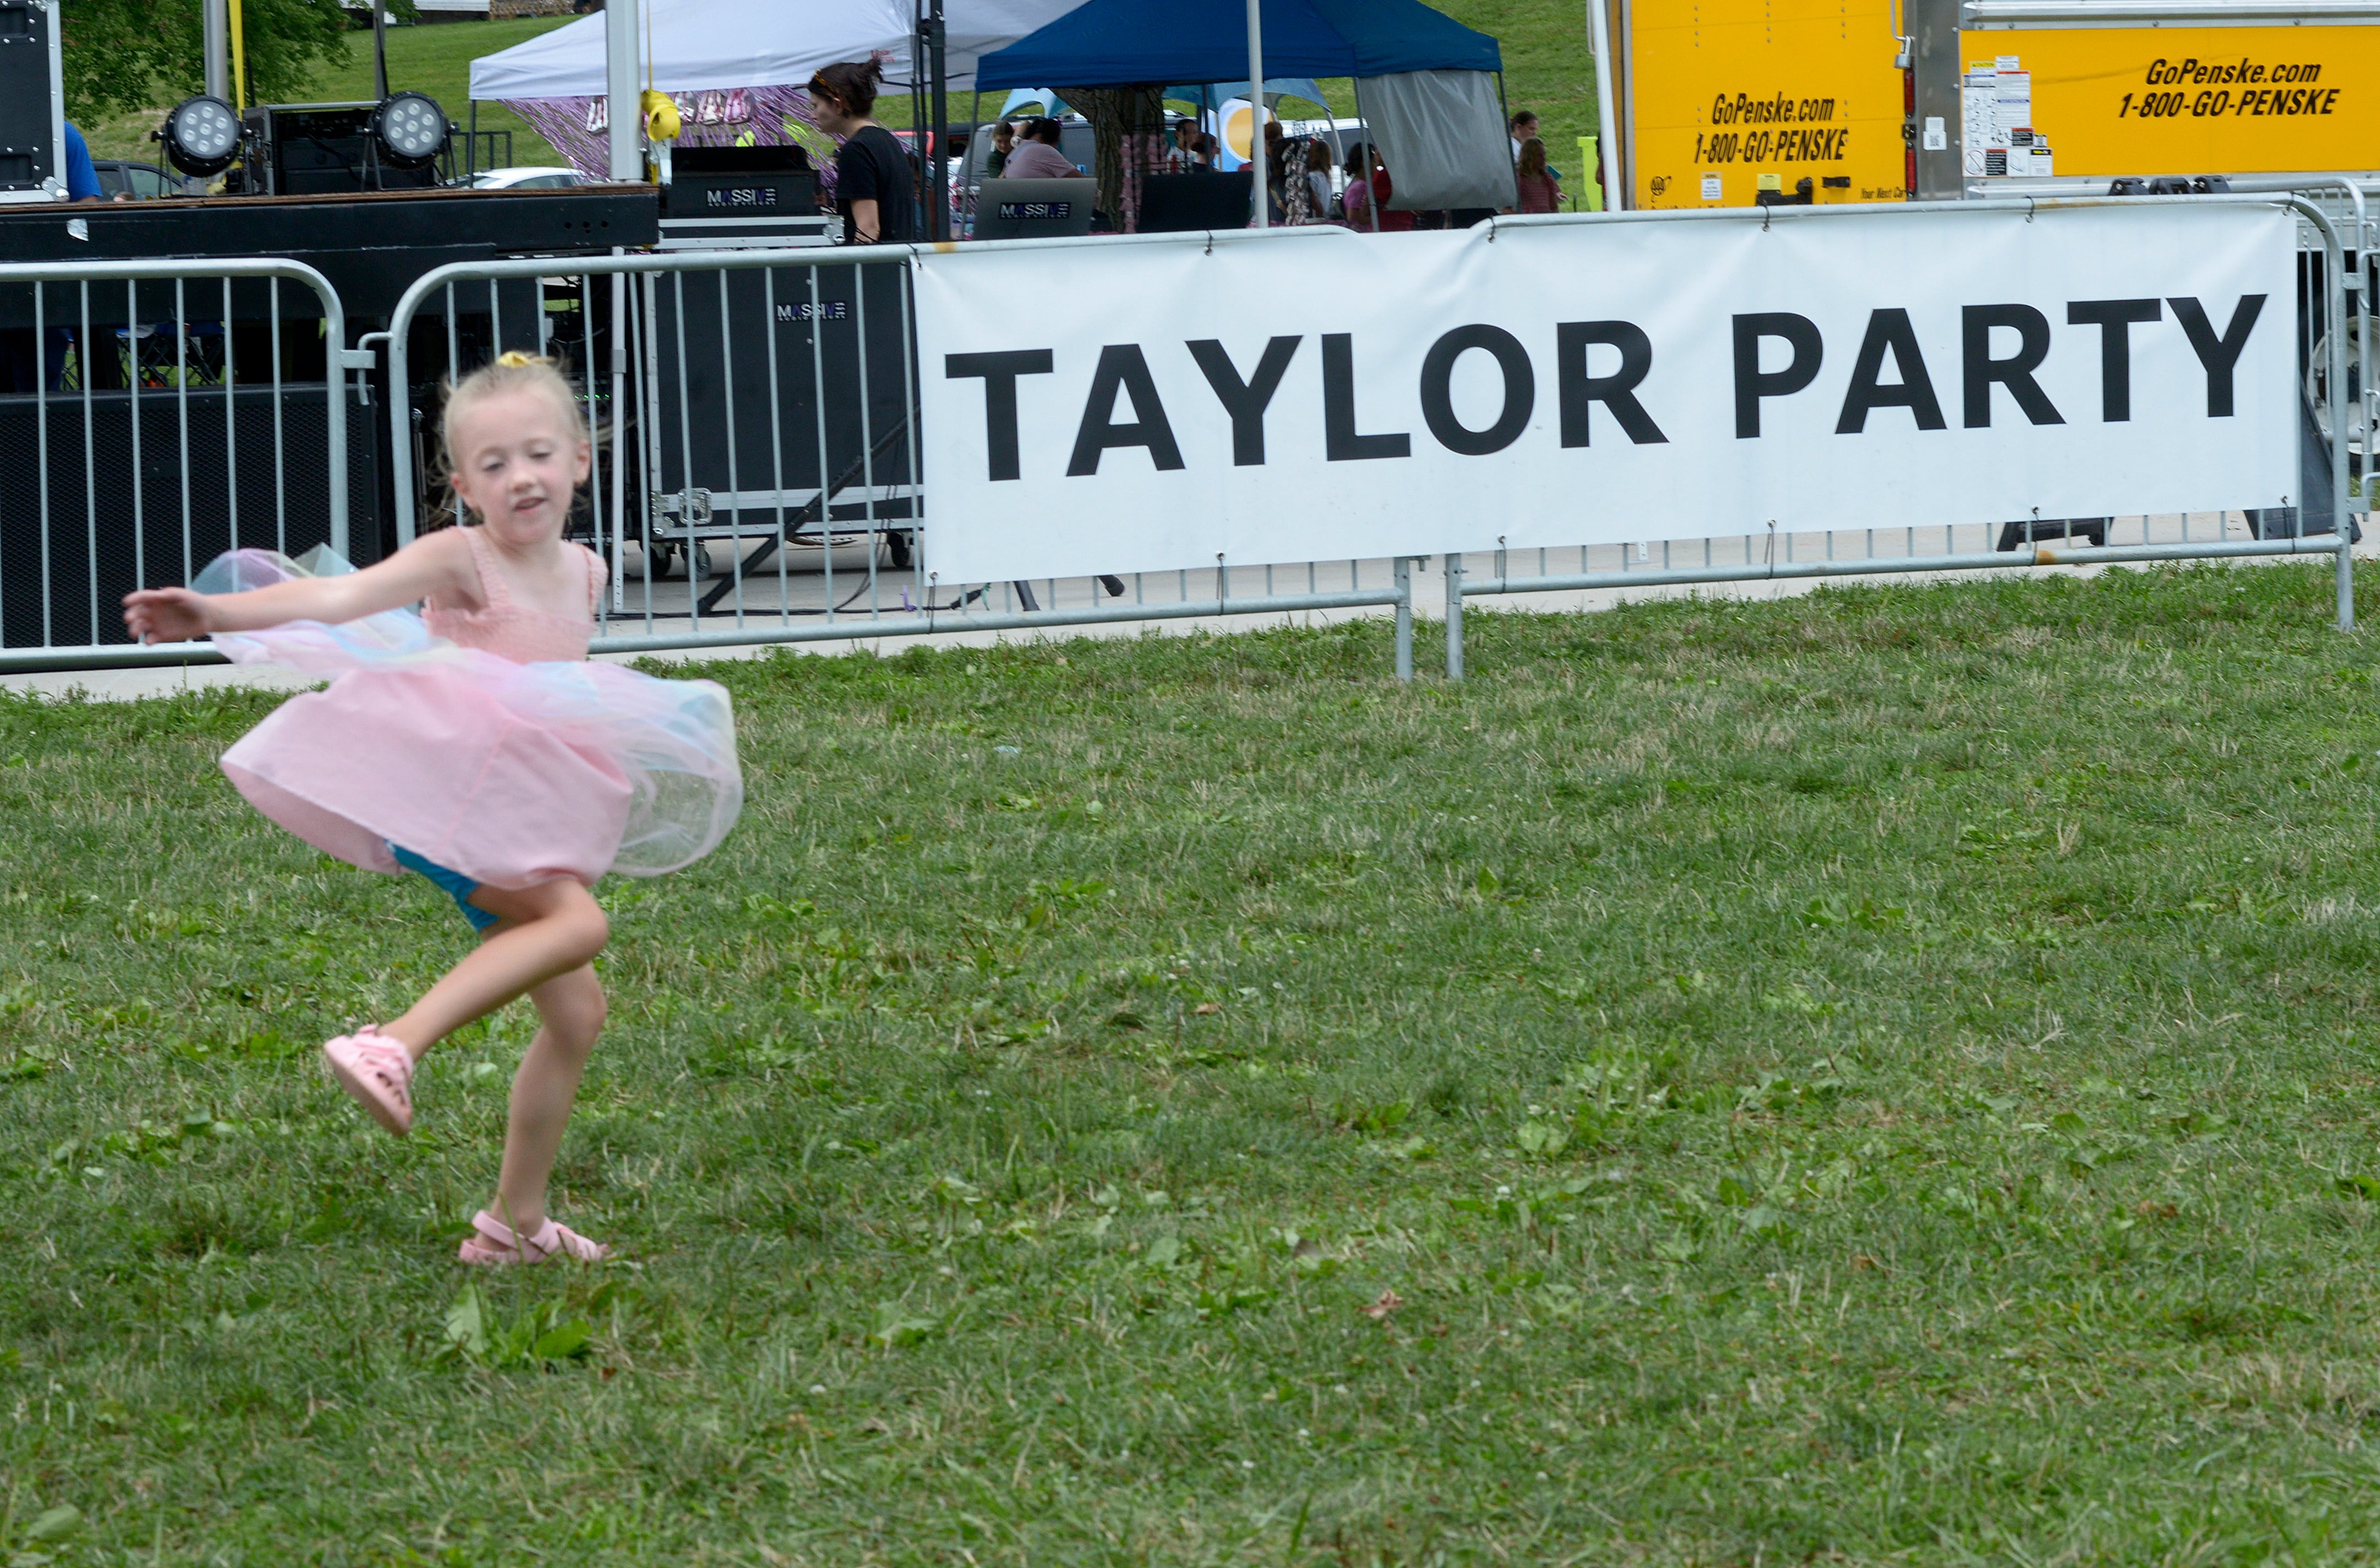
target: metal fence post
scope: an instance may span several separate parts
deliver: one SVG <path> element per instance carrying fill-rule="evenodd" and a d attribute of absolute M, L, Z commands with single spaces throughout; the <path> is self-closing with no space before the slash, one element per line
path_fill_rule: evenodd
<path fill-rule="evenodd" d="M 1463 626 L 1463 555 L 1458 552 L 1444 556 L 1446 615 L 1446 675 L 1450 682 L 1461 682 L 1464 677 Z"/>
<path fill-rule="evenodd" d="M 1414 558 L 1399 555 L 1393 562 L 1393 577 L 1397 596 L 1394 612 L 1395 639 L 1395 678 L 1402 682 L 1411 682 L 1414 674 L 1413 638 L 1413 608 L 1411 571 Z"/>
<path fill-rule="evenodd" d="M 2358 402 L 2363 412 L 2367 451 L 2375 423 L 2374 390 L 2370 367 L 2374 363 L 2370 301 L 2363 297 L 2363 272 L 2370 263 L 2371 223 L 2362 186 L 2351 176 L 2335 176 L 2235 182 L 2234 188 L 2288 190 L 2293 206 L 2323 233 L 2328 252 L 2330 293 L 2329 367 L 2334 492 L 2338 630 L 2351 631 L 2354 626 L 2352 542 L 2354 525 L 2350 509 L 2346 369 L 2347 335 L 2351 328 L 2360 334 Z M 2352 205 L 2354 228 L 2351 245 L 2338 233 L 2330 218 L 2305 198 L 2305 190 L 2336 187 L 2343 191 Z M 2368 458 L 2361 486 L 2362 515 L 2368 515 L 2374 480 Z M 2350 249 L 2356 257 L 2351 270 L 2346 262 Z"/>
<path fill-rule="evenodd" d="M 2336 567 L 2337 628 L 2344 633 L 2353 631 L 2355 624 L 2351 532 L 2343 527 L 2338 533 Z"/>
<path fill-rule="evenodd" d="M 2351 547 L 2355 524 L 2350 507 L 2362 496 L 2350 497 L 2348 409 L 2348 335 L 2352 319 L 2348 312 L 2358 293 L 2350 284 L 2346 246 L 2328 214 L 2304 195 L 2292 193 L 2289 204 L 2314 225 L 2324 238 L 2327 266 L 2329 327 L 2324 337 L 2328 348 L 2326 399 L 2331 416 L 2331 460 L 2338 629 L 2349 632 L 2353 626 Z M 2360 241 L 2363 200 L 2352 182 L 2343 182 L 2358 211 Z"/>
<path fill-rule="evenodd" d="M 367 377 L 377 361 L 370 350 L 347 347 L 344 304 L 325 279 L 316 290 L 325 309 L 325 341 L 334 370 L 326 370 L 326 419 L 329 541 L 332 551 L 345 560 L 352 557 L 346 401 L 350 384 L 347 372 L 355 371 Z M 369 379 L 361 382 L 368 397 Z"/>

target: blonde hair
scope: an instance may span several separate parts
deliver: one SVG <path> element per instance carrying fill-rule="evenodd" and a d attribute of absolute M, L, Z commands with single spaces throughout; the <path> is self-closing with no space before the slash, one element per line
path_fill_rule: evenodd
<path fill-rule="evenodd" d="M 516 392 L 532 391 L 546 396 L 562 417 L 568 434 L 579 443 L 590 440 L 584 411 L 557 359 L 509 350 L 446 386 L 440 427 L 441 443 L 445 456 L 445 470 L 451 474 L 459 465 L 454 436 L 461 415 L 490 398 Z M 462 505 L 450 488 L 441 514 L 430 521 L 432 528 L 461 520 Z"/>

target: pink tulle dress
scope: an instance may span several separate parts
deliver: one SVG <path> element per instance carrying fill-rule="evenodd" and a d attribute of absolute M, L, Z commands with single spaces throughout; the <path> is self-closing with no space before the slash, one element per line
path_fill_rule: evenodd
<path fill-rule="evenodd" d="M 309 844 L 363 869 L 399 872 L 399 848 L 473 882 L 516 889 L 568 876 L 590 884 L 607 871 L 650 876 L 684 867 L 715 848 L 739 816 L 742 792 L 728 693 L 713 682 L 657 679 L 623 667 L 586 662 L 605 568 L 586 550 L 589 611 L 562 616 L 518 605 L 477 527 L 468 529 L 485 603 L 390 611 L 335 626 L 308 621 L 214 638 L 235 663 L 277 662 L 332 684 L 291 699 L 223 755 L 225 773 L 253 806 Z M 217 559 L 194 585 L 202 592 L 240 591 L 294 577 L 352 570 L 334 556 L 310 569 L 271 552 L 238 551 Z"/>
<path fill-rule="evenodd" d="M 594 630 L 594 614 L 609 577 L 601 557 L 582 545 L 565 544 L 563 549 L 581 559 L 588 574 L 588 605 L 584 614 L 557 614 L 518 605 L 483 531 L 476 526 L 460 529 L 471 550 L 485 602 L 480 608 L 443 605 L 434 598 L 425 602 L 422 618 L 430 633 L 466 648 L 475 648 L 520 663 L 586 660 Z"/>

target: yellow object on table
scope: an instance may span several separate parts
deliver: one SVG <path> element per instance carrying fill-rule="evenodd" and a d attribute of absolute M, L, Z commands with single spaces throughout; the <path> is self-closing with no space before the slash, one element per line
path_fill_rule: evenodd
<path fill-rule="evenodd" d="M 680 113 L 673 99 L 668 94 L 648 88 L 641 95 L 640 104 L 645 119 L 648 138 L 654 140 L 673 140 L 679 136 L 683 128 Z"/>

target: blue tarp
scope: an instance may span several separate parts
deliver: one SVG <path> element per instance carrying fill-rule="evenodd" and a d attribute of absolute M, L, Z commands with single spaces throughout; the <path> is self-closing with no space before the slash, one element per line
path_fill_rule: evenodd
<path fill-rule="evenodd" d="M 1050 83 L 1087 87 L 1245 79 L 1248 64 L 1245 0 L 1090 0 L 1014 44 L 981 57 L 977 84 L 983 91 Z M 1264 0 L 1262 39 L 1267 75 L 1368 78 L 1396 73 L 1441 69 L 1501 71 L 1498 40 L 1469 29 L 1416 0 Z"/>

